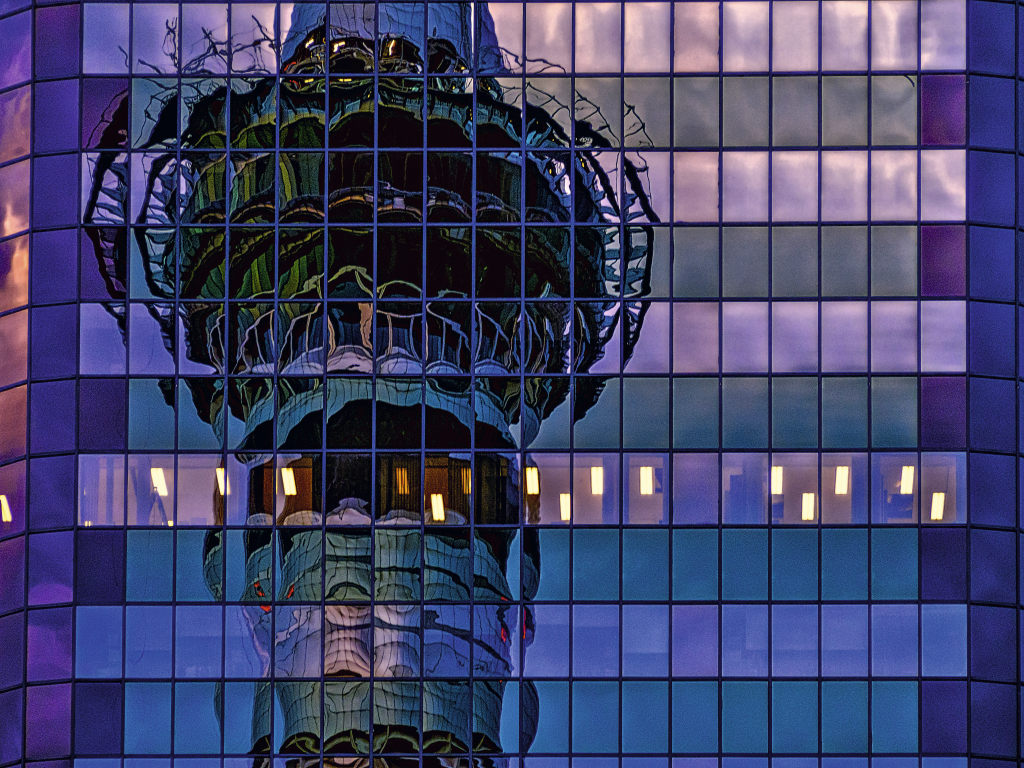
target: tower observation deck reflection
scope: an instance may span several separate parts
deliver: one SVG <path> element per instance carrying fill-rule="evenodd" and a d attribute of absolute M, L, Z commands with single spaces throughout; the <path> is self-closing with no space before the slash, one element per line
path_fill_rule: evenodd
<path fill-rule="evenodd" d="M 582 417 L 601 393 L 597 380 L 560 375 L 587 373 L 613 339 L 628 359 L 642 324 L 652 228 L 628 223 L 622 211 L 637 200 L 655 221 L 636 171 L 624 160 L 622 188 L 597 156 L 604 139 L 585 122 L 575 122 L 572 138 L 544 108 L 511 104 L 498 81 L 503 56 L 485 3 L 465 4 L 342 4 L 296 4 L 277 76 L 254 77 L 245 93 L 218 86 L 193 100 L 180 134 L 175 99 L 165 105 L 146 146 L 165 153 L 150 171 L 134 231 L 148 287 L 169 303 L 152 308 L 170 345 L 183 323 L 187 358 L 220 374 L 187 380 L 198 413 L 248 468 L 244 553 L 225 546 L 226 528 L 208 531 L 203 566 L 214 599 L 242 602 L 260 672 L 251 727 L 255 765 L 272 752 L 306 763 L 418 764 L 419 757 L 447 765 L 508 763 L 500 732 L 505 688 L 518 669 L 516 636 L 528 643 L 533 629 L 528 602 L 536 593 L 540 570 L 537 497 L 521 495 L 518 453 L 536 437 L 542 421 L 571 395 L 573 420 Z M 98 168 L 86 214 L 89 234 L 112 297 L 124 297 L 130 248 L 107 222 L 113 210 L 130 217 L 122 160 Z M 526 681 L 520 688 L 520 751 L 530 746 L 539 714 L 536 690 Z M 220 576 L 226 558 L 245 557 L 245 592 L 225 595 Z M 228 488 L 210 488 L 215 520 L 224 523 Z M 275 489 L 283 467 L 294 485 L 280 510 Z M 245 432 L 228 436 L 228 412 Z"/>

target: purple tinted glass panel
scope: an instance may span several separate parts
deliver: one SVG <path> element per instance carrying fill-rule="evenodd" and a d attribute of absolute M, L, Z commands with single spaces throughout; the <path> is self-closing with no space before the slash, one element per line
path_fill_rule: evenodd
<path fill-rule="evenodd" d="M 923 75 L 921 79 L 921 144 L 926 145 L 963 145 L 966 140 L 966 80 L 964 75 Z"/>
<path fill-rule="evenodd" d="M 31 15 L 26 12 L 0 21 L 0 50 L 4 51 L 4 67 L 0 69 L 0 89 L 4 89 L 12 85 L 27 81 L 31 75 Z"/>
<path fill-rule="evenodd" d="M 35 64 L 37 77 L 63 77 L 76 75 L 79 71 L 79 49 L 80 9 L 77 4 L 39 10 L 36 17 L 36 31 Z"/>
<path fill-rule="evenodd" d="M 726 676 L 751 676 L 766 677 L 769 669 L 768 648 L 768 607 L 764 605 L 722 605 L 722 673 Z"/>
<path fill-rule="evenodd" d="M 673 607 L 672 672 L 674 676 L 718 676 L 718 605 L 680 605 Z"/>
<path fill-rule="evenodd" d="M 1016 462 L 1015 457 L 981 453 L 971 453 L 970 458 L 970 506 L 973 524 L 990 526 L 1013 527 L 1015 523 L 1017 490 L 1016 485 Z"/>
<path fill-rule="evenodd" d="M 74 301 L 77 294 L 77 252 L 78 246 L 76 229 L 33 233 L 32 260 L 32 301 L 42 303 L 68 301 Z"/>
<path fill-rule="evenodd" d="M 0 15 L 4 15 L 21 8 L 30 6 L 31 2 L 28 0 L 0 0 Z"/>
<path fill-rule="evenodd" d="M 962 377 L 921 377 L 921 410 L 922 448 L 936 448 L 961 449 L 966 446 L 966 379 Z"/>
<path fill-rule="evenodd" d="M 924 681 L 922 685 L 922 751 L 933 753 L 964 753 L 967 747 L 967 683 L 958 681 Z"/>
<path fill-rule="evenodd" d="M 679 453 L 674 456 L 674 488 L 673 519 L 676 524 L 713 524 L 717 522 L 719 511 L 719 467 L 717 454 L 695 454 Z"/>
<path fill-rule="evenodd" d="M 921 291 L 923 296 L 963 296 L 966 292 L 966 227 L 957 225 L 945 226 L 921 226 Z"/>
<path fill-rule="evenodd" d="M 70 381 L 45 382 L 32 385 L 31 424 L 30 426 L 34 450 L 43 453 L 74 450 L 74 427 L 75 381 Z"/>
<path fill-rule="evenodd" d="M 876 676 L 915 676 L 918 668 L 918 606 L 910 604 L 901 604 L 891 605 L 872 605 L 871 612 L 872 650 L 871 673 Z"/>
<path fill-rule="evenodd" d="M 83 683 L 77 685 L 75 703 L 75 752 L 82 754 L 117 754 L 121 747 L 121 719 L 119 715 L 123 707 L 123 685 L 119 683 Z M 117 713 L 112 718 L 108 713 Z M 157 760 L 153 765 L 160 765 Z"/>
<path fill-rule="evenodd" d="M 71 602 L 73 598 L 73 532 L 34 534 L 29 537 L 29 605 L 37 605 Z"/>
<path fill-rule="evenodd" d="M 24 537 L 19 537 L 0 542 L 0 584 L 5 585 L 0 591 L 0 614 L 24 606 Z"/>
<path fill-rule="evenodd" d="M 8 763 L 20 759 L 22 752 L 22 713 L 23 692 L 20 688 L 0 694 L 0 763 Z"/>
<path fill-rule="evenodd" d="M 772 605 L 772 674 L 778 676 L 815 676 L 818 668 L 818 605 Z"/>
<path fill-rule="evenodd" d="M 83 87 L 82 126 L 82 146 L 89 148 L 116 148 L 125 147 L 127 143 L 128 122 L 127 95 L 130 81 L 126 78 L 86 78 Z"/>
<path fill-rule="evenodd" d="M 6 650 L 0 657 L 0 690 L 23 683 L 24 638 L 24 615 L 21 611 L 0 618 L 0 646 Z"/>
<path fill-rule="evenodd" d="M 78 220 L 78 188 L 74 181 L 77 177 L 78 165 L 78 156 L 69 154 L 49 157 L 37 157 L 34 162 L 33 173 L 33 225 L 39 227 L 73 226 Z"/>
<path fill-rule="evenodd" d="M 1012 682 L 1016 680 L 1016 659 L 1014 654 L 1007 651 L 1016 647 L 1017 611 L 1013 608 L 1000 608 L 992 606 L 971 606 L 970 639 L 970 655 L 971 677 L 1004 682 Z"/>
<path fill-rule="evenodd" d="M 1015 756 L 1017 739 L 1016 734 L 1017 724 L 1018 689 L 1017 685 L 1010 685 L 973 681 L 970 686 L 971 734 L 971 746 L 973 751 L 1009 757 Z M 971 761 L 976 765 L 982 761 Z"/>
<path fill-rule="evenodd" d="M 1015 186 L 1015 164 L 1013 155 L 993 152 L 969 151 L 968 156 L 968 168 L 967 172 L 968 184 L 967 196 L 968 206 L 968 218 L 980 224 L 992 224 L 1000 226 L 1014 226 L 1014 196 L 1005 192 Z"/>
<path fill-rule="evenodd" d="M 79 405 L 80 447 L 101 450 L 122 450 L 125 446 L 125 414 L 126 388 L 124 379 L 98 379 L 80 382 Z"/>
<path fill-rule="evenodd" d="M 26 758 L 45 759 L 65 756 L 70 753 L 71 684 L 36 686 L 28 689 L 27 694 L 26 729 Z"/>
<path fill-rule="evenodd" d="M 73 456 L 59 456 L 48 458 L 35 458 L 30 463 L 30 510 L 30 527 L 34 530 L 72 526 L 74 522 L 75 496 L 74 476 L 75 466 Z"/>
<path fill-rule="evenodd" d="M 76 551 L 77 562 L 76 591 L 79 604 L 92 605 L 107 605 L 121 603 L 124 599 L 124 569 L 125 539 L 123 531 L 109 530 L 93 530 L 83 529 L 79 531 Z"/>
<path fill-rule="evenodd" d="M 32 379 L 49 379 L 75 376 L 78 344 L 78 308 L 74 305 L 67 305 L 48 307 L 34 307 L 32 313 Z M 33 450 L 38 452 L 38 447 L 34 445 Z"/>
<path fill-rule="evenodd" d="M 921 598 L 927 600 L 965 601 L 966 597 L 966 534 L 964 530 L 940 528 L 931 530 L 922 528 L 920 537 L 921 583 Z"/>
<path fill-rule="evenodd" d="M 29 615 L 28 630 L 28 681 L 43 681 L 70 678 L 72 670 L 71 640 L 72 612 L 71 607 L 30 611 Z"/>
<path fill-rule="evenodd" d="M 47 152 L 75 150 L 78 145 L 79 81 L 75 80 L 62 80 L 35 83 L 36 102 L 35 107 L 35 148 L 37 152 Z"/>
<path fill-rule="evenodd" d="M 31 88 L 26 87 L 0 95 L 0 164 L 30 153 L 31 99 Z"/>
<path fill-rule="evenodd" d="M 970 532 L 970 597 L 972 601 L 1011 604 L 1016 602 L 1015 579 L 1016 575 L 1016 538 L 1013 532 L 982 530 L 975 529 Z"/>

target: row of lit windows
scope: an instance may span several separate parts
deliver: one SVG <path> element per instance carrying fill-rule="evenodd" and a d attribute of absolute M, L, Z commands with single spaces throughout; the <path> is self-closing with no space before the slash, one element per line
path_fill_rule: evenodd
<path fill-rule="evenodd" d="M 959 453 L 871 454 L 870 468 L 867 454 L 821 454 L 801 454 L 755 454 L 722 454 L 720 468 L 718 454 L 625 454 L 620 475 L 618 455 L 530 453 L 522 474 L 499 479 L 478 467 L 477 506 L 496 492 L 526 506 L 529 524 L 665 524 L 669 523 L 725 524 L 856 524 L 873 523 L 961 523 L 965 521 L 965 456 Z M 283 525 L 320 525 L 323 504 L 319 457 L 279 457 L 274 472 L 270 463 L 248 469 L 232 459 L 226 466 L 214 455 L 141 455 L 80 455 L 78 520 L 80 525 L 173 525 L 176 517 L 180 525 L 242 524 L 254 512 L 241 488 L 271 501 L 262 525 L 275 518 Z M 346 480 L 368 507 L 374 493 L 396 509 L 408 510 L 415 525 L 423 508 L 428 523 L 465 525 L 474 501 L 473 473 L 469 461 L 428 454 L 421 476 L 420 455 L 415 453 L 380 456 L 374 492 L 369 455 L 340 454 L 350 474 Z M 329 511 L 329 524 L 342 525 L 343 509 Z"/>

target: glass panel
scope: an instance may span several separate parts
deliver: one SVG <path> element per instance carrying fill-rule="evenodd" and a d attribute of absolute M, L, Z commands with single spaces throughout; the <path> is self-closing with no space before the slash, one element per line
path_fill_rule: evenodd
<path fill-rule="evenodd" d="M 767 522 L 767 503 L 769 496 L 769 469 L 768 456 L 764 454 L 722 454 L 722 523 L 763 524 Z"/>
<path fill-rule="evenodd" d="M 966 501 L 966 456 L 961 453 L 928 453 L 921 454 L 921 479 L 922 521 L 933 523 L 961 523 L 965 521 Z"/>
<path fill-rule="evenodd" d="M 951 70 L 964 69 L 966 65 L 966 0 L 931 0 L 921 5 L 921 69 L 947 69 Z"/>
<path fill-rule="evenodd" d="M 822 41 L 822 69 L 826 71 L 862 71 L 867 69 L 867 60 L 868 4 L 867 0 L 824 0 L 821 7 Z"/>
<path fill-rule="evenodd" d="M 573 505 L 572 501 L 571 470 L 570 458 L 568 454 L 531 453 L 527 458 L 524 471 L 523 488 L 526 506 L 531 511 L 531 520 L 542 524 L 567 523 L 572 519 Z"/>
<path fill-rule="evenodd" d="M 673 69 L 677 72 L 717 72 L 719 68 L 719 22 L 720 4 L 716 2 L 674 3 L 674 58 Z"/>
<path fill-rule="evenodd" d="M 723 70 L 734 72 L 767 71 L 769 55 L 769 2 L 723 2 L 722 42 Z"/>
<path fill-rule="evenodd" d="M 774 71 L 812 71 L 818 69 L 818 3 L 806 0 L 775 0 L 772 9 L 773 40 L 772 67 Z"/>
<path fill-rule="evenodd" d="M 661 454 L 639 454 L 633 453 L 624 455 L 623 467 L 624 522 L 631 524 L 667 524 L 670 495 L 668 456 Z"/>
<path fill-rule="evenodd" d="M 821 521 L 826 524 L 846 524 L 867 522 L 867 456 L 863 454 L 821 454 Z"/>
<path fill-rule="evenodd" d="M 772 454 L 768 484 L 771 497 L 773 524 L 817 524 L 819 511 L 817 454 Z"/>
<path fill-rule="evenodd" d="M 916 523 L 920 481 L 917 454 L 873 454 L 872 459 L 872 520 L 877 523 Z"/>
<path fill-rule="evenodd" d="M 921 163 L 921 221 L 958 221 L 966 218 L 966 153 L 961 150 L 922 150 Z"/>
<path fill-rule="evenodd" d="M 959 301 L 948 302 L 932 301 L 922 301 L 920 305 L 921 309 L 921 371 L 934 372 L 961 372 L 966 370 L 966 303 Z"/>
<path fill-rule="evenodd" d="M 123 525 L 125 520 L 125 457 L 117 455 L 110 456 L 98 455 L 80 455 L 79 460 L 78 513 L 78 524 L 84 526 Z"/>
<path fill-rule="evenodd" d="M 917 4 L 911 0 L 871 0 L 871 32 L 872 68 L 876 70 L 893 70 L 916 69 L 918 49 L 917 30 L 918 32 Z"/>
<path fill-rule="evenodd" d="M 828 146 L 866 145 L 868 141 L 867 127 L 868 103 L 867 78 L 854 76 L 822 76 L 821 107 L 822 144 Z"/>

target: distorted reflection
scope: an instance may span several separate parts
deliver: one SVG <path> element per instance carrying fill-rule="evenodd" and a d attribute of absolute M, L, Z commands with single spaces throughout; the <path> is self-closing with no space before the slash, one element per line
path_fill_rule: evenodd
<path fill-rule="evenodd" d="M 195 410 L 233 454 L 224 462 L 190 456 L 177 470 L 178 518 L 188 524 L 246 524 L 241 551 L 228 530 L 209 529 L 197 565 L 216 600 L 239 601 L 251 641 L 249 669 L 261 679 L 252 698 L 250 753 L 296 755 L 289 765 L 318 764 L 321 750 L 334 765 L 417 764 L 420 751 L 436 756 L 435 765 L 466 765 L 470 751 L 482 765 L 507 765 L 510 758 L 484 755 L 528 749 L 537 730 L 538 694 L 532 682 L 516 683 L 522 644 L 530 644 L 535 620 L 526 602 L 537 594 L 541 562 L 538 532 L 521 524 L 572 517 L 569 493 L 556 494 L 546 510 L 548 476 L 515 458 L 569 394 L 569 373 L 589 372 L 613 338 L 628 360 L 642 323 L 653 229 L 635 222 L 657 222 L 634 162 L 598 150 L 610 144 L 593 115 L 572 125 L 578 152 L 553 114 L 566 106 L 519 108 L 517 91 L 499 82 L 515 63 L 500 49 L 486 4 L 395 5 L 345 4 L 295 6 L 281 51 L 281 78 L 260 75 L 274 58 L 272 32 L 254 16 L 253 44 L 232 39 L 231 70 L 250 75 L 243 81 L 188 81 L 141 117 L 143 157 L 128 186 L 116 115 L 110 118 L 94 162 L 87 229 L 112 299 L 138 295 L 179 304 L 146 304 L 172 354 L 183 327 L 184 364 L 220 376 L 187 380 Z M 149 461 L 130 467 L 135 521 L 172 525 L 172 468 Z M 666 457 L 636 457 L 631 504 L 646 519 L 664 519 Z M 601 385 L 576 387 L 572 419 L 585 415 L 601 393 Z M 207 71 L 228 46 L 208 33 L 209 49 L 189 72 Z M 123 478 L 122 457 L 82 458 L 103 464 L 84 469 Z M 104 306 L 121 326 L 142 320 L 115 302 Z M 590 467 L 591 495 L 603 495 L 602 464 Z M 505 704 L 513 708 L 513 735 L 502 734 Z M 239 688 L 219 692 L 227 713 Z M 169 25 L 165 56 L 178 50 Z M 138 223 L 130 246 L 123 223 Z M 486 76 L 470 79 L 474 58 Z M 535 42 L 527 25 L 527 57 Z M 244 558 L 244 579 L 232 578 Z"/>

